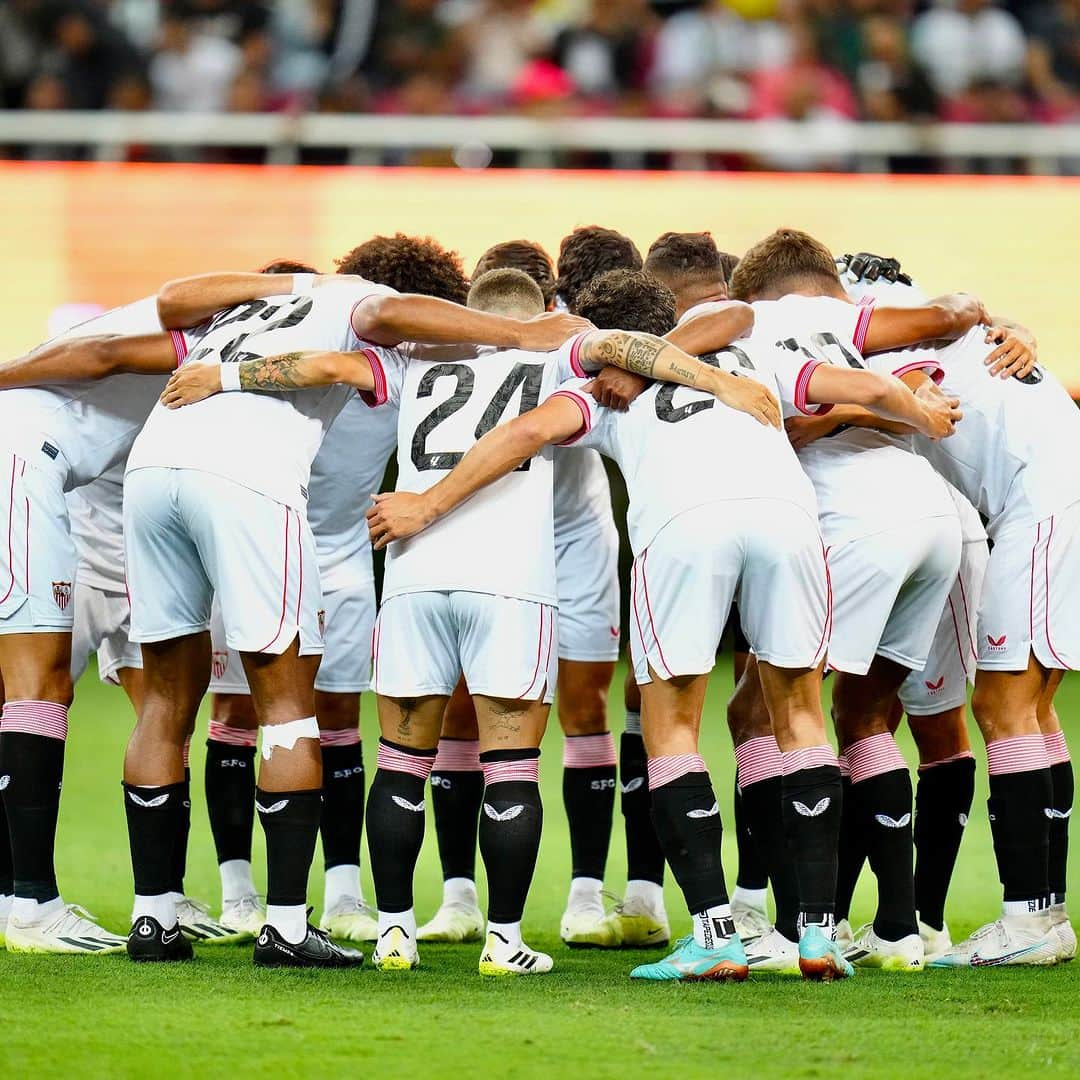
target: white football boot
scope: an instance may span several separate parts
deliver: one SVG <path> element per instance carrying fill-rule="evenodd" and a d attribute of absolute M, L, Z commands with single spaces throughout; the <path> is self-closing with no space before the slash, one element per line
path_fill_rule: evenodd
<path fill-rule="evenodd" d="M 266 913 L 262 898 L 255 894 L 251 894 L 223 902 L 219 923 L 233 932 L 253 939 L 258 936 L 262 927 L 266 922 Z"/>
<path fill-rule="evenodd" d="M 432 918 L 417 930 L 417 940 L 427 942 L 458 943 L 478 941 L 482 939 L 485 922 L 484 915 L 476 904 L 466 905 L 455 902 L 444 902 Z"/>
<path fill-rule="evenodd" d="M 583 893 L 572 890 L 560 922 L 560 936 L 564 943 L 571 947 L 618 948 L 623 942 L 620 920 L 611 918 L 602 903 L 604 894 L 600 891 Z"/>
<path fill-rule="evenodd" d="M 184 896 L 176 901 L 177 918 L 182 932 L 191 942 L 205 945 L 220 944 L 231 944 L 248 940 L 250 935 L 243 931 L 238 931 L 211 917 L 209 913 L 209 906 L 189 897 Z"/>
<path fill-rule="evenodd" d="M 835 930 L 835 942 L 842 952 L 854 946 L 855 941 L 855 937 L 849 920 L 845 918 L 836 923 Z"/>
<path fill-rule="evenodd" d="M 645 890 L 631 886 L 624 897 L 605 918 L 612 926 L 611 933 L 624 948 L 666 948 L 671 941 L 671 932 L 663 901 L 663 891 L 658 885 Z"/>
<path fill-rule="evenodd" d="M 1077 936 L 1068 916 L 1064 903 L 1050 905 L 1048 910 L 1050 921 L 1058 936 L 1060 945 L 1059 958 L 1060 962 L 1066 962 L 1075 958 L 1077 954 Z"/>
<path fill-rule="evenodd" d="M 941 930 L 937 930 L 919 920 L 918 926 L 924 949 L 924 961 L 928 964 L 943 955 L 953 947 L 948 925 L 944 924 Z"/>
<path fill-rule="evenodd" d="M 924 947 L 922 938 L 917 934 L 908 935 L 894 942 L 882 938 L 874 931 L 872 923 L 861 927 L 855 937 L 854 943 L 844 951 L 845 960 L 858 967 L 875 968 L 887 971 L 920 973 L 924 967 Z"/>
<path fill-rule="evenodd" d="M 766 912 L 754 907 L 733 901 L 731 906 L 732 914 L 736 929 L 744 945 L 747 949 L 760 938 L 769 934 L 772 930 L 773 926 Z"/>
<path fill-rule="evenodd" d="M 553 967 L 552 958 L 548 955 L 531 949 L 521 941 L 510 942 L 498 931 L 491 930 L 487 933 L 484 949 L 480 959 L 478 968 L 480 976 L 496 976 L 534 975 L 549 973 Z"/>
<path fill-rule="evenodd" d="M 799 964 L 799 947 L 797 942 L 789 941 L 778 929 L 772 928 L 762 935 L 752 944 L 746 947 L 747 961 L 751 973 L 767 972 L 777 974 L 799 976 L 801 972 Z"/>
<path fill-rule="evenodd" d="M 415 939 L 401 925 L 394 925 L 387 928 L 378 938 L 371 959 L 373 965 L 380 971 L 407 971 L 419 967 L 420 960 Z"/>
<path fill-rule="evenodd" d="M 0 948 L 3 948 L 5 944 L 5 932 L 12 905 L 12 896 L 0 896 Z"/>
<path fill-rule="evenodd" d="M 1004 916 L 994 922 L 986 924 L 964 941 L 956 945 L 930 964 L 935 968 L 1007 966 L 1018 965 L 1049 966 L 1058 962 L 1061 950 L 1061 940 L 1046 911 L 1033 914 Z"/>
<path fill-rule="evenodd" d="M 33 923 L 20 923 L 13 915 L 8 918 L 5 933 L 6 947 L 9 952 L 86 955 L 125 952 L 127 940 L 100 927 L 86 910 L 74 904 L 66 904 L 58 911 Z"/>
<path fill-rule="evenodd" d="M 377 940 L 378 936 L 377 912 L 360 898 L 352 896 L 343 896 L 331 909 L 324 911 L 318 928 L 333 938 L 357 942 L 372 942 Z"/>

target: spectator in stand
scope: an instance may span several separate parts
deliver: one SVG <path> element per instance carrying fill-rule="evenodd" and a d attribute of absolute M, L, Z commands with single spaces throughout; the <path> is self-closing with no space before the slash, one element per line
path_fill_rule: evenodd
<path fill-rule="evenodd" d="M 549 36 L 545 26 L 534 13 L 532 0 L 482 0 L 476 12 L 460 26 L 459 35 L 465 58 L 463 93 L 476 105 L 503 106 L 510 97 L 516 82 L 528 62 L 546 52 L 549 45 Z"/>
<path fill-rule="evenodd" d="M 394 91 L 419 78 L 444 84 L 455 82 L 460 78 L 462 65 L 461 44 L 439 11 L 440 0 L 399 0 L 398 3 L 383 6 L 377 22 L 367 68 L 368 77 L 381 90 Z"/>
<path fill-rule="evenodd" d="M 61 9 L 59 15 L 51 19 L 50 48 L 44 60 L 44 67 L 53 73 L 62 85 L 67 109 L 100 110 L 106 106 L 112 85 L 140 67 L 139 57 L 129 42 L 109 25 L 103 15 L 92 8 L 70 3 Z"/>
<path fill-rule="evenodd" d="M 232 83 L 241 66 L 241 51 L 226 38 L 211 35 L 197 30 L 189 18 L 169 16 L 163 22 L 158 44 L 160 48 L 150 64 L 150 76 L 155 108 L 170 111 L 203 112 L 220 112 L 225 108 Z"/>
<path fill-rule="evenodd" d="M 937 95 L 924 69 L 910 54 L 903 24 L 899 19 L 882 16 L 871 16 L 862 25 L 863 58 L 857 67 L 855 80 L 864 119 L 885 122 L 895 122 L 934 118 L 938 108 Z"/>
<path fill-rule="evenodd" d="M 1038 118 L 1045 121 L 1074 120 L 1080 112 L 1080 0 L 1057 0 L 1056 4 L 1040 4 L 1029 16 L 1028 24 L 1032 34 L 1028 52 L 1028 75 Z"/>

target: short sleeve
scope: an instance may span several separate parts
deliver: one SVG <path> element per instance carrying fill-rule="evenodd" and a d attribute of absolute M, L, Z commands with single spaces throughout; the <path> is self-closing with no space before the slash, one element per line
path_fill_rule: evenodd
<path fill-rule="evenodd" d="M 796 351 L 776 346 L 771 352 L 771 362 L 776 379 L 784 419 L 800 415 L 812 416 L 825 414 L 833 408 L 831 404 L 813 405 L 806 400 L 811 377 L 823 361 L 800 349 Z"/>
<path fill-rule="evenodd" d="M 410 359 L 401 350 L 375 346 L 367 346 L 361 350 L 370 364 L 375 384 L 371 391 L 358 391 L 361 400 L 372 409 L 389 404 L 395 407 L 399 407 L 404 377 Z"/>
<path fill-rule="evenodd" d="M 935 350 L 928 348 L 914 348 L 892 353 L 871 355 L 866 358 L 872 370 L 899 377 L 914 371 L 923 371 L 936 383 L 940 383 L 945 375 Z"/>
<path fill-rule="evenodd" d="M 606 426 L 604 420 L 605 414 L 609 411 L 599 406 L 591 395 L 583 389 L 589 380 L 581 378 L 572 378 L 562 382 L 549 396 L 548 400 L 558 397 L 565 397 L 574 403 L 580 411 L 582 423 L 577 433 L 559 445 L 563 446 L 586 447 L 601 449 L 602 434 Z"/>
<path fill-rule="evenodd" d="M 179 330 L 170 330 L 169 333 L 176 357 L 176 364 L 177 368 L 181 367 L 184 363 L 188 355 L 190 345 L 194 339 L 189 340 L 189 336 L 183 331 Z"/>
<path fill-rule="evenodd" d="M 590 331 L 586 331 L 576 335 L 563 344 L 555 354 L 557 377 L 560 383 L 574 379 L 587 379 L 591 373 L 583 368 L 580 357 L 581 346 Z"/>
<path fill-rule="evenodd" d="M 398 295 L 395 289 L 359 278 L 344 285 L 339 286 L 334 284 L 319 286 L 321 288 L 342 288 L 348 292 L 348 323 L 347 334 L 348 340 L 347 349 L 355 349 L 376 344 L 365 339 L 356 332 L 354 319 L 356 310 L 364 301 L 374 296 L 387 296 Z"/>

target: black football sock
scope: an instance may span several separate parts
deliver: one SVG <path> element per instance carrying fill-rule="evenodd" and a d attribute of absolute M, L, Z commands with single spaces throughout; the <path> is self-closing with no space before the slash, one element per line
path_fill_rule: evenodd
<path fill-rule="evenodd" d="M 733 817 L 736 837 L 738 862 L 736 884 L 739 888 L 758 891 L 766 889 L 768 885 L 768 867 L 763 846 L 751 832 L 749 816 L 746 811 L 743 793 L 736 778 L 734 786 Z M 779 814 L 779 778 L 776 778 L 776 791 L 777 811 Z"/>
<path fill-rule="evenodd" d="M 812 923 L 831 925 L 834 919 L 837 866 L 837 854 L 842 803 L 841 777 L 835 754 L 830 747 L 824 745 L 783 753 L 784 773 L 781 784 L 782 813 L 788 850 L 793 860 L 799 892 L 800 926 Z"/>
<path fill-rule="evenodd" d="M 722 825 L 715 793 L 702 759 L 698 755 L 660 756 L 649 760 L 649 774 L 654 823 L 666 859 L 683 893 L 689 913 L 697 914 L 728 903 L 721 851 Z"/>
<path fill-rule="evenodd" d="M 4 705 L 4 725 L 0 738 L 0 777 L 8 778 L 3 793 L 12 853 L 14 894 L 19 897 L 44 902 L 58 897 L 54 860 L 55 840 L 64 762 L 65 742 L 63 738 L 12 730 L 9 726 L 11 714 L 15 714 L 17 724 L 26 719 L 27 726 L 38 724 L 45 711 L 42 706 L 65 712 L 61 706 L 44 702 L 10 702 Z M 32 715 L 23 717 L 24 710 Z M 66 735 L 66 720 L 62 725 Z"/>
<path fill-rule="evenodd" d="M 256 750 L 255 745 L 239 745 L 208 739 L 204 783 L 208 814 L 219 864 L 233 860 L 251 861 L 256 782 L 254 765 Z"/>
<path fill-rule="evenodd" d="M 851 795 L 867 838 L 868 860 L 877 881 L 878 903 L 874 923 L 875 934 L 886 940 L 895 941 L 918 932 L 915 913 L 912 819 L 912 791 L 910 774 L 906 768 L 887 772 L 853 783 Z"/>
<path fill-rule="evenodd" d="M 665 861 L 652 817 L 652 805 L 647 776 L 647 763 L 643 739 L 640 734 L 627 732 L 621 735 L 619 768 L 621 787 L 621 810 L 624 821 L 627 861 L 627 881 L 641 880 L 663 885 Z"/>
<path fill-rule="evenodd" d="M 306 906 L 308 878 L 315 848 L 322 808 L 322 789 L 281 792 L 268 792 L 258 788 L 256 792 L 256 806 L 265 837 L 267 864 L 267 906 Z"/>
<path fill-rule="evenodd" d="M 432 803 L 443 881 L 455 878 L 475 879 L 475 869 L 478 821 L 484 793 L 484 779 L 478 756 L 478 741 L 441 738 L 431 778 Z"/>
<path fill-rule="evenodd" d="M 610 731 L 600 734 L 565 737 L 563 753 L 563 799 L 569 826 L 572 860 L 572 878 L 585 877 L 603 881 L 610 842 L 615 801 L 616 771 L 614 743 Z"/>
<path fill-rule="evenodd" d="M 1045 811 L 1052 806 L 1053 793 L 1051 775 L 1042 734 L 1009 737 L 988 743 L 989 793 L 988 808 L 994 847 L 1007 913 L 1012 905 L 1025 905 L 1025 910 L 1038 910 L 1047 902 L 1049 890 L 1049 853 L 1050 821 Z"/>
<path fill-rule="evenodd" d="M 413 908 L 413 876 L 423 840 L 425 825 L 425 787 L 435 759 L 436 750 L 418 750 L 379 740 L 377 769 L 368 794 L 366 827 L 370 861 L 378 910 L 387 913 L 406 912 Z"/>
<path fill-rule="evenodd" d="M 321 834 L 325 869 L 343 865 L 356 866 L 360 864 L 361 839 L 364 817 L 365 779 L 361 742 L 356 742 L 333 745 L 322 744 L 323 778 L 323 798 L 321 824 Z"/>
<path fill-rule="evenodd" d="M 862 827 L 851 797 L 851 781 L 849 776 L 842 776 L 842 810 L 838 848 L 838 864 L 835 914 L 837 922 L 849 918 L 852 899 L 866 858 L 866 842 Z"/>
<path fill-rule="evenodd" d="M 782 813 L 782 777 L 776 776 L 747 785 L 742 791 L 742 806 L 746 824 L 754 838 L 754 848 L 764 853 L 767 859 L 767 874 L 772 883 L 776 911 L 775 926 L 790 941 L 798 940 L 797 923 L 799 911 L 799 888 L 793 860 L 789 855 Z"/>
<path fill-rule="evenodd" d="M 495 923 L 515 923 L 521 920 L 536 864 L 542 827 L 543 811 L 537 778 L 539 750 L 486 751 L 480 755 L 486 783 L 479 827 L 479 845 L 488 881 L 488 921 Z"/>
<path fill-rule="evenodd" d="M 12 896 L 14 887 L 14 881 L 11 849 L 6 812 L 4 806 L 4 800 L 0 796 L 0 896 Z"/>
<path fill-rule="evenodd" d="M 914 838 L 916 853 L 914 880 L 916 905 L 920 921 L 936 930 L 943 930 L 945 904 L 960 845 L 973 800 L 976 768 L 974 758 L 969 755 L 919 768 L 915 796 Z"/>
<path fill-rule="evenodd" d="M 1049 852 L 1048 861 L 1050 897 L 1051 903 L 1059 904 L 1065 901 L 1069 831 L 1069 818 L 1074 798 L 1074 776 L 1071 760 L 1051 764 L 1052 801 L 1050 805 L 1055 815 L 1049 820 Z"/>
<path fill-rule="evenodd" d="M 181 786 L 180 809 L 176 822 L 177 834 L 174 840 L 172 863 L 172 881 L 170 890 L 183 896 L 191 821 L 190 769 L 185 766 L 185 778 Z"/>
<path fill-rule="evenodd" d="M 136 896 L 149 897 L 160 896 L 174 891 L 176 864 L 176 846 L 183 831 L 185 784 L 181 783 L 160 786 L 144 786 L 123 783 L 125 809 Z"/>

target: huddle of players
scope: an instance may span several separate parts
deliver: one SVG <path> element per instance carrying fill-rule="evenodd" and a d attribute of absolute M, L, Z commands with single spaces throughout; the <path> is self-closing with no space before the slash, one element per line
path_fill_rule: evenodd
<path fill-rule="evenodd" d="M 521 915 L 535 862 L 541 811 L 536 782 L 538 745 L 556 682 L 564 731 L 564 799 L 571 825 L 573 880 L 561 934 L 570 945 L 667 945 L 661 886 L 666 857 L 686 898 L 695 931 L 655 964 L 641 965 L 636 978 L 742 979 L 749 969 L 801 971 L 807 978 L 851 975 L 850 962 L 917 971 L 928 951 L 936 964 L 1055 963 L 1076 941 L 1063 910 L 1071 766 L 1051 703 L 1069 656 L 1068 553 L 1074 485 L 1055 460 L 1076 435 L 1075 409 L 1059 385 L 1034 362 L 1020 330 L 987 330 L 985 311 L 971 297 L 926 302 L 895 267 L 864 258 L 838 276 L 831 255 L 803 233 L 778 232 L 745 255 L 729 284 L 752 307 L 730 302 L 723 258 L 706 234 L 666 234 L 649 250 L 647 272 L 627 238 L 598 228 L 578 230 L 562 244 L 557 290 L 588 324 L 560 315 L 535 320 L 554 293 L 550 262 L 533 244 L 496 246 L 480 261 L 467 310 L 418 293 L 460 301 L 467 287 L 452 259 L 431 243 L 384 237 L 354 250 L 339 269 L 366 280 L 219 274 L 172 284 L 158 299 L 164 325 L 189 330 L 87 340 L 86 333 L 137 333 L 150 328 L 113 312 L 3 369 L 3 386 L 106 377 L 56 390 L 11 390 L 10 624 L 0 638 L 0 664 L 8 689 L 0 736 L 0 779 L 14 854 L 9 948 L 104 952 L 123 944 L 60 900 L 50 864 L 68 703 L 71 535 L 30 539 L 31 503 L 40 501 L 60 533 L 64 489 L 99 479 L 127 457 L 123 539 L 131 594 L 131 638 L 144 648 L 142 678 L 108 605 L 79 605 L 83 586 L 111 599 L 122 621 L 113 580 L 78 578 L 75 613 L 94 610 L 103 675 L 123 671 L 140 717 L 125 763 L 126 804 L 137 890 L 129 952 L 137 960 L 191 955 L 189 939 L 234 940 L 255 933 L 257 963 L 353 966 L 361 956 L 306 925 L 305 891 L 316 831 L 322 825 L 327 885 L 322 927 L 335 937 L 376 941 L 374 963 L 385 971 L 418 964 L 416 940 L 467 940 L 483 934 L 482 974 L 538 973 L 552 966 L 521 941 Z M 977 659 L 975 715 L 989 741 L 991 812 L 1006 909 L 969 941 L 953 948 L 942 918 L 975 771 L 962 720 L 967 680 Z M 605 721 L 619 622 L 612 514 L 595 449 L 622 469 L 630 492 L 633 657 L 644 709 L 628 686 L 628 723 L 619 751 L 629 868 L 625 901 L 609 914 L 600 898 L 615 795 L 615 749 Z M 737 758 L 740 874 L 730 905 L 719 856 L 720 817 L 704 761 L 696 753 L 703 692 L 732 599 L 753 650 L 729 710 Z M 184 741 L 213 670 L 207 795 L 224 889 L 219 921 L 182 895 L 189 809 Z M 372 648 L 383 738 L 366 811 L 377 913 L 365 905 L 358 885 L 364 778 L 357 715 Z M 419 930 L 412 912 L 412 873 L 423 835 L 424 784 L 430 778 L 444 872 L 444 904 Z M 384 605 L 371 636 L 375 604 L 366 534 L 359 514 L 396 440 L 399 494 L 379 497 L 368 515 L 377 547 L 389 545 Z M 852 941 L 844 918 L 864 858 L 880 878 L 877 919 Z M 893 739 L 898 692 L 921 749 L 914 873 L 910 776 Z M 267 909 L 249 874 L 253 807 L 257 804 L 268 844 Z M 821 661 L 829 650 L 841 761 L 827 744 L 820 700 Z M 103 409 L 111 422 L 85 448 L 55 419 Z M 485 930 L 473 884 L 476 834 L 488 871 L 489 907 Z M 989 569 L 979 519 L 940 474 L 971 496 L 996 542 Z M 167 371 L 182 367 L 135 440 Z M 206 631 L 215 592 L 221 613 L 212 654 Z M 264 726 L 258 791 L 253 776 L 255 726 Z M 766 881 L 777 903 L 775 928 L 765 914 Z M 327 656 L 312 682 L 325 622 Z M 83 489 L 91 508 L 108 480 Z"/>

